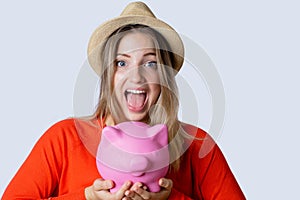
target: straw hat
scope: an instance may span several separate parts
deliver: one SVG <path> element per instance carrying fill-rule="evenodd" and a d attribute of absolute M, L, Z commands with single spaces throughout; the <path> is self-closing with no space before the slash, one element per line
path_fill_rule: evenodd
<path fill-rule="evenodd" d="M 148 26 L 154 29 L 164 36 L 170 45 L 170 49 L 175 56 L 175 62 L 173 68 L 177 71 L 179 71 L 183 63 L 184 57 L 184 48 L 183 43 L 179 35 L 171 26 L 164 22 L 156 18 L 155 16 L 146 4 L 142 2 L 133 2 L 128 4 L 120 15 L 120 16 L 105 22 L 95 29 L 91 37 L 88 46 L 88 59 L 91 66 L 96 73 L 100 76 L 100 59 L 99 57 L 102 50 L 102 46 L 101 46 L 112 33 L 119 28 L 125 25 L 132 24 L 140 24 Z"/>

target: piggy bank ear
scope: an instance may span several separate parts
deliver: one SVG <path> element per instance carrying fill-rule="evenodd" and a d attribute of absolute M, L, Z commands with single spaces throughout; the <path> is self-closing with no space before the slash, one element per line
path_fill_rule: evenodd
<path fill-rule="evenodd" d="M 153 136 L 152 139 L 155 142 L 159 143 L 162 147 L 167 145 L 168 143 L 168 129 L 166 125 L 164 124 L 159 124 L 151 127 L 147 130 L 148 134 Z"/>
<path fill-rule="evenodd" d="M 102 136 L 107 138 L 110 142 L 114 142 L 118 140 L 122 139 L 123 135 L 121 130 L 117 127 L 111 126 L 105 126 L 107 127 L 103 128 L 102 132 Z"/>

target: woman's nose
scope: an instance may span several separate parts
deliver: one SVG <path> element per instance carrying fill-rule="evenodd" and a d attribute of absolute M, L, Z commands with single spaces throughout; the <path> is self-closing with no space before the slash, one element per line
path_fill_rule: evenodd
<path fill-rule="evenodd" d="M 132 68 L 129 73 L 129 77 L 131 81 L 135 83 L 139 83 L 143 81 L 144 79 L 142 66 L 136 66 L 132 67 Z"/>

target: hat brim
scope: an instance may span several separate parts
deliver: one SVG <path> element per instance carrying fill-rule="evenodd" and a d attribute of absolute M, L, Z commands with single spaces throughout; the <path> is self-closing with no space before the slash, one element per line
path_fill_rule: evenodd
<path fill-rule="evenodd" d="M 134 16 L 121 16 L 110 20 L 102 24 L 98 27 L 96 29 L 93 33 L 89 41 L 88 48 L 88 59 L 91 66 L 95 72 L 99 75 L 101 70 L 100 61 L 100 54 L 102 50 L 101 46 L 114 31 L 123 26 L 131 24 L 139 24 L 148 26 L 159 32 L 166 40 L 169 44 L 170 50 L 174 55 L 174 66 L 171 66 L 178 72 L 183 64 L 184 58 L 184 46 L 182 41 L 180 37 L 176 31 L 170 26 L 164 22 L 156 18 L 145 16 Z"/>

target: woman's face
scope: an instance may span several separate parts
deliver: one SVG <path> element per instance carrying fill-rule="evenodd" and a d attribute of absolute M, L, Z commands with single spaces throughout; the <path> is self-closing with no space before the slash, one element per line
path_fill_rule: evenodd
<path fill-rule="evenodd" d="M 135 121 L 142 121 L 147 118 L 149 109 L 156 103 L 160 93 L 160 86 L 159 81 L 156 51 L 155 50 L 154 45 L 151 39 L 148 35 L 138 32 L 130 32 L 121 39 L 118 48 L 115 63 L 116 70 L 114 76 L 114 92 L 121 109 L 121 111 L 126 118 L 122 120 Z M 117 116 L 123 116 L 120 114 L 116 113 Z"/>

